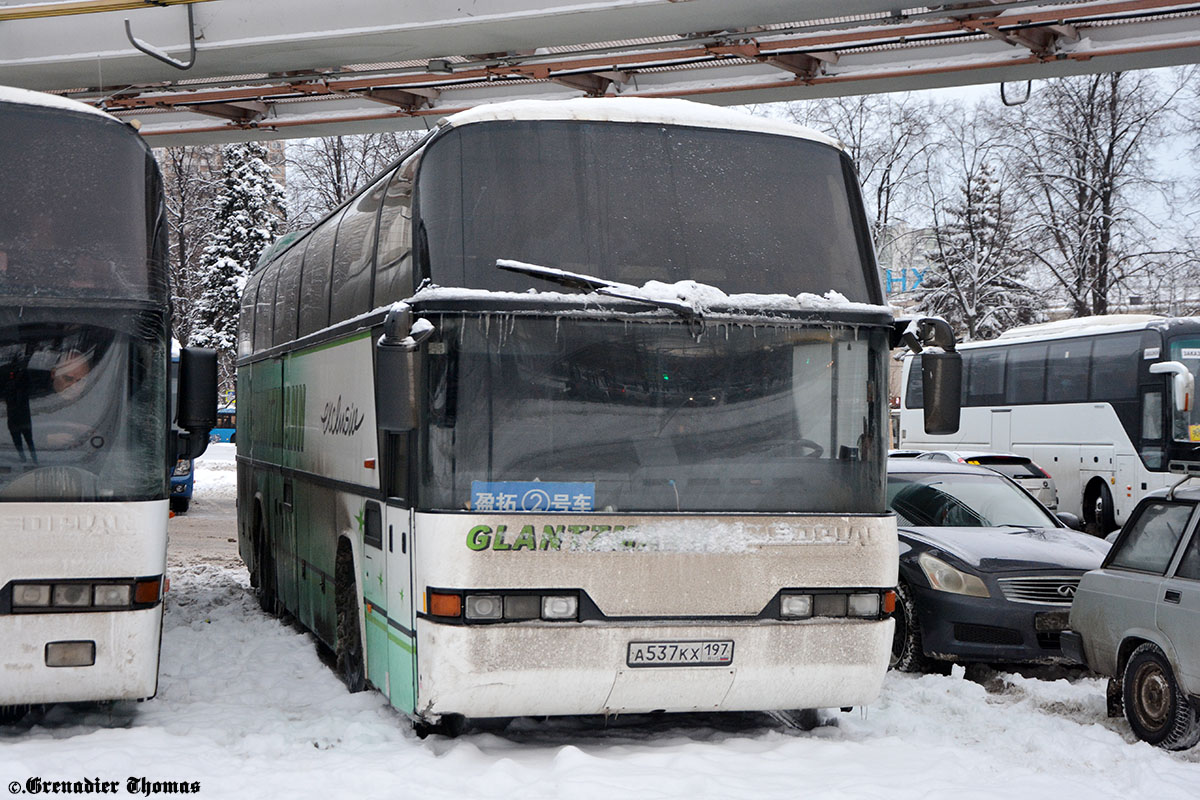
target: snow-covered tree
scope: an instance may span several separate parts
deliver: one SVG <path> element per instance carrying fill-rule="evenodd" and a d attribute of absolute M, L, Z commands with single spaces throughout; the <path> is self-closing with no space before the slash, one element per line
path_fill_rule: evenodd
<path fill-rule="evenodd" d="M 252 142 L 225 146 L 221 151 L 221 180 L 215 203 L 214 234 L 201 259 L 201 282 L 203 289 L 195 304 L 195 324 L 189 340 L 189 345 L 215 348 L 220 356 L 222 389 L 231 388 L 236 348 L 240 298 L 248 275 L 264 250 L 275 239 L 283 224 L 283 190 L 275 180 L 267 161 L 267 149 L 261 144 Z"/>
<path fill-rule="evenodd" d="M 1026 281 L 1027 267 L 1018 239 L 1014 212 L 993 166 L 986 158 L 987 148 L 980 149 L 973 131 L 960 141 L 961 170 L 956 201 L 933 205 L 935 220 L 931 249 L 927 256 L 931 265 L 926 271 L 923 284 L 917 292 L 918 305 L 926 313 L 942 315 L 967 339 L 993 338 L 1012 326 L 1039 321 L 1042 301 Z"/>

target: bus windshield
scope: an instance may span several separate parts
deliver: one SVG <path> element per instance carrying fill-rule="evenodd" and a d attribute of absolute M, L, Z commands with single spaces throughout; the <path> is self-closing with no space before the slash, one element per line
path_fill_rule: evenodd
<path fill-rule="evenodd" d="M 881 330 L 802 327 L 798 324 L 711 326 L 698 340 L 683 323 L 638 323 L 622 320 L 561 320 L 523 316 L 472 317 L 447 314 L 432 319 L 440 334 L 430 351 L 427 382 L 429 412 L 423 439 L 418 503 L 423 509 L 467 509 L 473 482 L 540 481 L 581 482 L 594 488 L 595 511 L 883 512 L 883 460 L 881 376 L 875 374 L 889 343 Z"/>
<path fill-rule="evenodd" d="M 166 394 L 167 364 L 163 346 L 164 324 L 160 314 L 77 310 L 39 316 L 26 308 L 23 315 L 14 310 L 0 310 L 0 416 L 5 428 L 0 434 L 0 501 L 123 501 L 165 498 Z"/>
<path fill-rule="evenodd" d="M 17 107 L 5 110 L 4 136 L 0 139 L 0 198 L 0 295 L 143 299 L 151 298 L 165 303 L 167 298 L 164 266 L 152 263 L 153 218 L 159 206 L 147 202 L 158 173 L 147 168 L 147 149 L 127 127 L 113 120 L 99 122 L 88 115 L 63 113 L 36 107 Z"/>
<path fill-rule="evenodd" d="M 717 286 L 727 293 L 790 294 L 836 291 L 857 302 L 882 303 L 881 291 L 870 251 L 853 171 L 845 157 L 832 146 L 801 138 L 740 131 L 626 123 L 528 120 L 462 126 L 435 139 L 423 155 L 418 178 L 418 249 L 425 247 L 429 274 L 436 285 L 527 292 L 530 280 L 495 269 L 497 258 L 546 265 L 638 286 L 651 279 L 672 283 L 688 279 Z"/>
<path fill-rule="evenodd" d="M 1200 337 L 1193 336 L 1171 341 L 1169 355 L 1170 360 L 1182 362 L 1192 373 L 1198 387 L 1200 385 Z M 1200 408 L 1197 408 L 1197 403 L 1193 401 L 1191 410 L 1183 413 L 1175 408 L 1171 402 L 1173 425 L 1173 438 L 1177 441 L 1200 443 Z"/>

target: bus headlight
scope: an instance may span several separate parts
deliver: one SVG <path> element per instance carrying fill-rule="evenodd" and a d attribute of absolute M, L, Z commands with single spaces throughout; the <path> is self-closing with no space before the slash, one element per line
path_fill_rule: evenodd
<path fill-rule="evenodd" d="M 92 593 L 88 584 L 56 584 L 53 589 L 52 596 L 53 605 L 57 607 L 86 607 L 90 605 Z"/>
<path fill-rule="evenodd" d="M 813 615 L 813 596 L 809 594 L 785 594 L 780 595 L 780 613 L 783 618 L 807 618 Z"/>
<path fill-rule="evenodd" d="M 184 477 L 191 473 L 192 469 L 192 463 L 190 459 L 179 459 L 174 470 L 174 476 L 179 477 Z"/>
<path fill-rule="evenodd" d="M 928 553 L 921 553 L 917 560 L 932 588 L 939 591 L 978 597 L 989 597 L 990 594 L 986 586 L 979 577 L 958 569 Z"/>
<path fill-rule="evenodd" d="M 109 584 L 94 585 L 93 592 L 93 604 L 98 607 L 125 607 L 129 605 L 131 600 L 131 587 L 127 584 L 115 585 Z"/>
<path fill-rule="evenodd" d="M 51 587 L 47 584 L 27 584 L 14 586 L 13 603 L 14 607 L 49 607 L 51 596 Z"/>
<path fill-rule="evenodd" d="M 578 597 L 570 595 L 551 595 L 542 597 L 541 613 L 542 619 L 553 620 L 573 620 L 577 618 L 578 612 Z"/>
<path fill-rule="evenodd" d="M 465 617 L 469 620 L 497 620 L 503 618 L 503 601 L 500 595 L 467 595 L 465 605 Z"/>

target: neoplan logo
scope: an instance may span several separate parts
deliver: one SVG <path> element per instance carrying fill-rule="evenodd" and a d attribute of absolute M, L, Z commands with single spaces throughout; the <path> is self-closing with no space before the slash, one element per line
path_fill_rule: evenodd
<path fill-rule="evenodd" d="M 352 402 L 343 407 L 341 395 L 338 396 L 337 402 L 326 402 L 321 418 L 324 433 L 333 435 L 352 436 L 360 429 L 366 416 Z"/>

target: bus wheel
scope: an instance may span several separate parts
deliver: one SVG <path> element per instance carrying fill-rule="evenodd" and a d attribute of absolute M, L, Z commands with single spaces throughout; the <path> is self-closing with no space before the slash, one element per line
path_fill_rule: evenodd
<path fill-rule="evenodd" d="M 897 602 L 893 617 L 895 625 L 889 668 L 904 672 L 927 672 L 934 668 L 934 661 L 924 654 L 920 626 L 909 587 L 901 582 L 897 588 Z"/>
<path fill-rule="evenodd" d="M 255 584 L 257 597 L 261 610 L 273 616 L 277 616 L 279 612 L 277 599 L 276 578 L 273 559 L 270 554 L 269 544 L 266 540 L 266 532 L 260 517 L 256 527 L 256 562 L 255 566 L 256 576 Z"/>
<path fill-rule="evenodd" d="M 1200 722 L 1197 711 L 1179 685 L 1165 656 L 1157 646 L 1146 642 L 1134 650 L 1125 668 L 1123 682 L 1125 715 L 1134 733 L 1143 741 L 1170 750 L 1183 750 L 1191 747 L 1200 741 Z"/>
<path fill-rule="evenodd" d="M 0 705 L 0 725 L 4 725 L 15 724 L 25 717 L 25 716 L 31 709 L 31 705 L 16 705 L 4 706 Z"/>
<path fill-rule="evenodd" d="M 358 597 L 352 556 L 349 547 L 340 547 L 338 553 L 335 571 L 337 624 L 336 659 L 336 668 L 339 676 L 351 693 L 365 691 L 366 683 L 358 609 Z"/>
<path fill-rule="evenodd" d="M 1114 504 L 1112 496 L 1108 488 L 1103 482 L 1096 480 L 1090 484 L 1085 495 L 1083 507 L 1085 518 L 1089 532 L 1102 537 L 1116 528 Z"/>
<path fill-rule="evenodd" d="M 446 714 L 441 716 L 435 724 L 422 719 L 414 720 L 413 725 L 414 731 L 419 739 L 424 739 L 431 735 L 436 735 L 448 738 L 455 738 L 463 732 L 467 725 L 467 720 L 462 714 Z"/>

